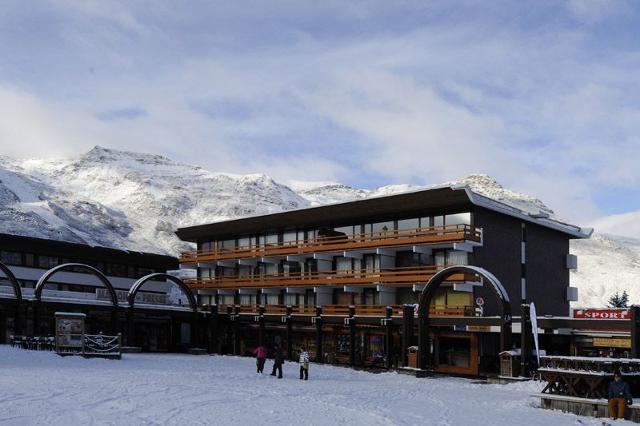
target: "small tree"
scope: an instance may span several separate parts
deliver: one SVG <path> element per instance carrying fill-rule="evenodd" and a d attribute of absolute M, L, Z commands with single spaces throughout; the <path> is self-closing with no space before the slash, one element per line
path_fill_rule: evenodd
<path fill-rule="evenodd" d="M 625 289 L 622 294 L 619 294 L 619 292 L 617 292 L 609 298 L 608 305 L 612 308 L 628 308 L 629 300 L 629 296 Z"/>

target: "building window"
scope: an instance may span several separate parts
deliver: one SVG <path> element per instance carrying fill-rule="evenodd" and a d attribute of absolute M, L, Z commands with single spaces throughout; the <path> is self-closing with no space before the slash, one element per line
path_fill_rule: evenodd
<path fill-rule="evenodd" d="M 451 214 L 445 216 L 445 223 L 447 226 L 452 225 L 471 225 L 471 212 L 465 212 L 463 213 Z"/>
<path fill-rule="evenodd" d="M 300 294 L 290 293 L 286 293 L 284 296 L 284 301 L 285 305 L 300 305 L 304 304 L 304 295 Z"/>
<path fill-rule="evenodd" d="M 0 252 L 0 261 L 8 265 L 22 265 L 22 255 L 20 252 L 8 251 L 4 251 L 4 250 Z"/>
<path fill-rule="evenodd" d="M 372 233 L 372 235 L 377 236 L 384 236 L 387 234 L 392 234 L 395 228 L 394 226 L 394 222 L 392 221 L 386 221 L 388 222 L 383 222 L 375 223 L 371 225 Z"/>
<path fill-rule="evenodd" d="M 467 252 L 462 251 L 448 250 L 446 253 L 446 266 L 457 265 L 467 265 L 468 261 Z"/>
<path fill-rule="evenodd" d="M 401 231 L 412 230 L 420 227 L 420 220 L 417 218 L 411 218 L 413 219 L 408 219 L 398 220 L 398 231 L 403 232 Z"/>
<path fill-rule="evenodd" d="M 234 305 L 235 303 L 235 295 L 231 294 L 221 294 L 218 296 L 219 304 L 224 305 Z"/>
<path fill-rule="evenodd" d="M 238 248 L 243 249 L 247 249 L 251 247 L 251 238 L 247 236 L 248 237 L 239 238 L 238 241 Z"/>
<path fill-rule="evenodd" d="M 353 272 L 353 259 L 349 258 L 341 257 L 337 257 L 336 260 L 336 270 L 338 274 L 348 274 Z"/>
<path fill-rule="evenodd" d="M 240 305 L 247 306 L 252 306 L 257 304 L 256 301 L 256 295 L 254 294 L 241 294 L 240 297 Z"/>
<path fill-rule="evenodd" d="M 297 242 L 297 232 L 295 231 L 289 231 L 291 232 L 287 232 L 283 233 L 283 242 L 286 243 L 292 244 Z"/>
<path fill-rule="evenodd" d="M 58 265 L 58 259 L 57 257 L 47 256 L 38 256 L 38 266 L 39 268 L 50 269 Z"/>
<path fill-rule="evenodd" d="M 279 303 L 279 295 L 277 294 L 265 294 L 264 297 L 264 301 L 266 305 L 278 305 Z"/>
<path fill-rule="evenodd" d="M 224 240 L 220 242 L 222 251 L 223 250 L 234 250 L 236 247 L 236 241 L 235 239 L 232 239 L 228 240 Z"/>
<path fill-rule="evenodd" d="M 24 266 L 30 267 L 34 267 L 35 265 L 35 258 L 34 254 L 30 253 L 25 253 L 24 256 Z"/>

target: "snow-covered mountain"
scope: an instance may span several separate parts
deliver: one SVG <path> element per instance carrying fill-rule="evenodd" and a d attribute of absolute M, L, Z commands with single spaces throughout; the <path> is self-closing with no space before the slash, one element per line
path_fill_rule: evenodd
<path fill-rule="evenodd" d="M 263 214 L 420 189 L 413 185 L 391 185 L 372 190 L 358 189 L 334 182 L 294 182 L 284 185 L 263 174 L 243 175 L 211 172 L 195 166 L 178 163 L 163 156 L 120 151 L 96 147 L 80 157 L 69 159 L 40 159 L 22 160 L 0 157 L 0 232 L 175 255 L 181 250 L 190 249 L 192 245 L 179 241 L 173 232 L 179 227 L 252 215 Z M 640 286 L 636 286 L 635 279 L 640 276 L 640 241 L 596 234 L 592 240 L 572 241 L 572 251 L 579 256 L 579 270 L 572 273 L 572 284 L 580 288 L 580 306 L 595 306 L 604 304 L 613 291 L 627 289 L 633 302 L 640 302 Z M 506 189 L 486 175 L 471 175 L 447 185 L 468 185 L 474 192 L 529 212 L 541 212 L 554 217 L 554 212 L 538 199 Z"/>

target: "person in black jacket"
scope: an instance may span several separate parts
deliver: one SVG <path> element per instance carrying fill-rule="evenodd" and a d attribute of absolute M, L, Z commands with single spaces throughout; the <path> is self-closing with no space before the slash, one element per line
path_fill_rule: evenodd
<path fill-rule="evenodd" d="M 282 368 L 284 361 L 284 359 L 281 350 L 277 345 L 274 349 L 274 362 L 272 371 L 271 376 L 276 376 L 276 371 L 278 371 L 278 377 L 280 380 L 283 376 Z"/>
<path fill-rule="evenodd" d="M 608 394 L 609 404 L 608 402 L 609 415 L 611 419 L 621 418 L 623 419 L 625 415 L 626 404 L 631 405 L 633 401 L 630 389 L 628 384 L 622 380 L 621 373 L 617 370 L 614 374 L 614 380 L 609 384 Z"/>

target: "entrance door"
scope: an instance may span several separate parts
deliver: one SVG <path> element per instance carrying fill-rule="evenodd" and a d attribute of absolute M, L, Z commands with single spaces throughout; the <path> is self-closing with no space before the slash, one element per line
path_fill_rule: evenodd
<path fill-rule="evenodd" d="M 442 334 L 435 336 L 434 349 L 435 371 L 454 374 L 474 375 L 478 375 L 478 353 L 477 336 L 473 334 L 459 333 L 453 333 L 449 334 Z"/>

